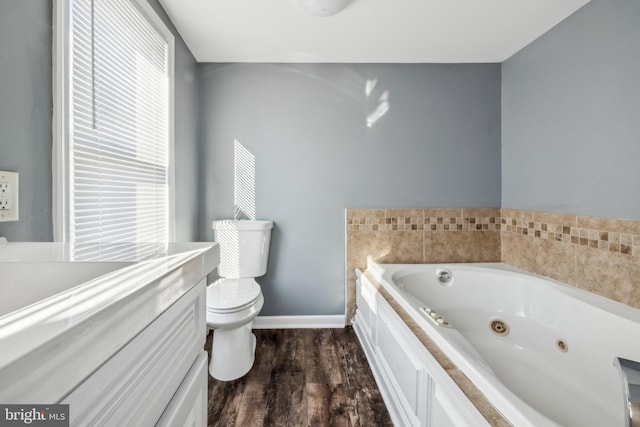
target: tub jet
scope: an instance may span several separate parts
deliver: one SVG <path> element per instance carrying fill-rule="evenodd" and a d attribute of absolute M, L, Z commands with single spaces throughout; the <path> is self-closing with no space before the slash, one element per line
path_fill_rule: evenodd
<path fill-rule="evenodd" d="M 509 332 L 509 328 L 507 324 L 503 321 L 498 319 L 491 321 L 490 326 L 490 327 L 493 333 L 500 336 L 506 336 Z"/>
<path fill-rule="evenodd" d="M 560 351 L 565 352 L 569 351 L 568 350 L 568 346 L 564 340 L 560 339 L 559 338 L 556 342 L 557 347 Z"/>
<path fill-rule="evenodd" d="M 451 284 L 450 283 L 452 279 L 452 273 L 448 270 L 442 269 L 438 269 L 436 273 L 437 280 L 438 280 L 440 284 L 445 285 Z"/>

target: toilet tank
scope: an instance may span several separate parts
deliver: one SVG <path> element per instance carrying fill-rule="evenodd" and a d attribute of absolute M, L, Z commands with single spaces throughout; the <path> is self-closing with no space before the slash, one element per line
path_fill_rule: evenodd
<path fill-rule="evenodd" d="M 247 220 L 217 220 L 212 223 L 215 241 L 220 244 L 220 265 L 218 269 L 220 277 L 245 277 L 250 278 L 263 276 L 267 270 L 267 266 L 271 233 L 273 226 L 273 221 Z"/>

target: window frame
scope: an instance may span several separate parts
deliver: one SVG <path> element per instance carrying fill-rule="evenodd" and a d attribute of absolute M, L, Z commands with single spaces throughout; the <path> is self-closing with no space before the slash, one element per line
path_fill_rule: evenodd
<path fill-rule="evenodd" d="M 52 64 L 53 76 L 52 171 L 52 201 L 53 241 L 58 242 L 69 242 L 69 181 L 69 143 L 73 134 L 73 123 L 71 123 L 71 100 L 69 92 L 71 87 L 72 70 L 71 65 L 71 4 L 72 0 L 53 0 L 53 53 Z M 147 0 L 129 0 L 145 17 L 168 44 L 167 68 L 169 89 L 168 124 L 168 204 L 169 208 L 168 217 L 169 224 L 168 237 L 170 242 L 175 240 L 175 36 Z"/>

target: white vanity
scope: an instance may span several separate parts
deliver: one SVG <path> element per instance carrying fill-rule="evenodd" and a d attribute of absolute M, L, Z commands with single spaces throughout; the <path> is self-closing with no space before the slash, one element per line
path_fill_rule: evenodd
<path fill-rule="evenodd" d="M 56 243 L 10 243 L 0 245 L 0 402 L 38 404 L 69 403 L 71 426 L 117 425 L 186 425 L 205 426 L 207 402 L 207 355 L 204 349 L 206 334 L 205 309 L 206 276 L 220 263 L 217 244 L 196 243 L 101 245 L 72 246 Z"/>

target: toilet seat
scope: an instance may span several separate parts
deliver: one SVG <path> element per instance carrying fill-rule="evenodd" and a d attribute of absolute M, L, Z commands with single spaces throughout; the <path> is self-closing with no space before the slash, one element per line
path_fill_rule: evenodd
<path fill-rule="evenodd" d="M 213 313 L 227 313 L 240 311 L 256 303 L 261 295 L 261 289 L 258 283 L 252 278 L 222 278 L 215 282 L 207 288 L 206 303 L 208 312 Z"/>

